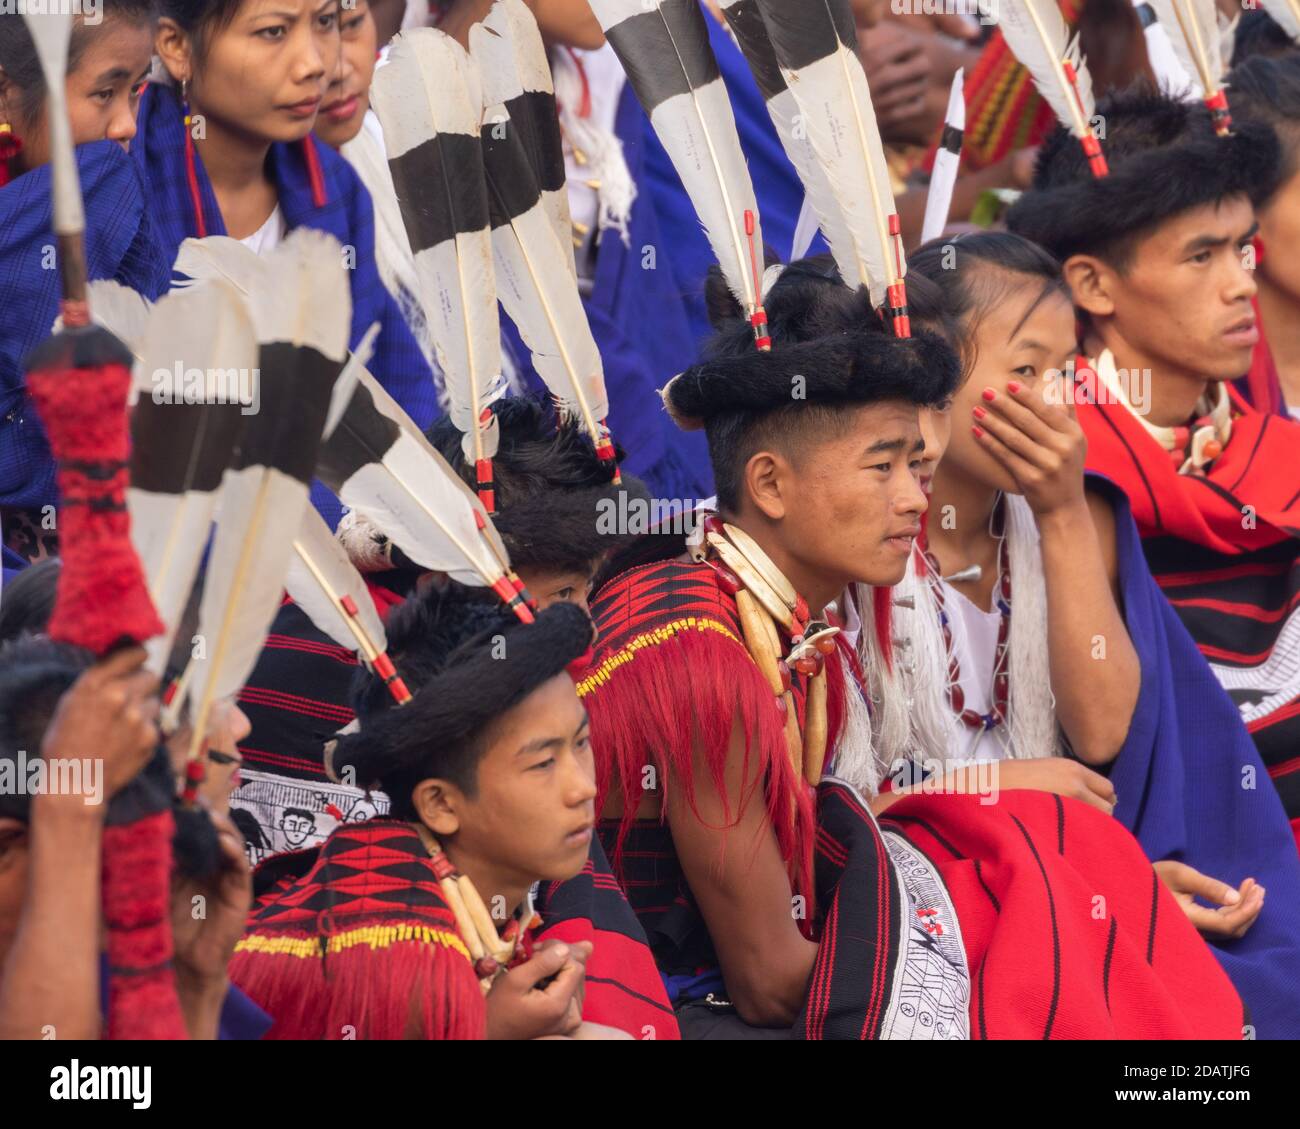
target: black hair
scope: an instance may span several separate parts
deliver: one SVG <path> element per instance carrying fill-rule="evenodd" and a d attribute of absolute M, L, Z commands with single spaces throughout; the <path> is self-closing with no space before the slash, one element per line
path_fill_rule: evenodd
<path fill-rule="evenodd" d="M 1227 80 L 1228 89 L 1234 120 L 1241 122 L 1258 122 L 1273 127 L 1282 146 L 1281 180 L 1289 179 L 1300 167 L 1300 52 L 1293 51 L 1282 56 L 1254 55 L 1233 69 Z"/>
<path fill-rule="evenodd" d="M 416 820 L 411 792 L 421 781 L 436 777 L 450 781 L 471 797 L 476 793 L 478 764 L 490 743 L 493 722 L 587 651 L 594 631 L 587 615 L 575 605 L 560 602 L 540 612 L 533 624 L 522 624 L 489 592 L 450 583 L 442 588 L 434 587 L 394 608 L 386 625 L 388 653 L 414 697 L 407 705 L 397 708 L 380 678 L 360 671 L 353 688 L 353 703 L 361 730 L 339 738 L 331 758 L 332 775 L 368 789 L 380 787 L 389 795 L 393 818 Z"/>
<path fill-rule="evenodd" d="M 705 348 L 705 360 L 675 379 L 665 391 L 668 408 L 680 425 L 705 428 L 720 510 L 733 513 L 740 507 L 743 467 L 757 450 L 772 446 L 795 457 L 817 441 L 837 437 L 854 424 L 854 413 L 844 408 L 895 399 L 926 406 L 939 403 L 950 394 L 957 378 L 957 360 L 941 337 L 921 327 L 911 339 L 895 338 L 873 309 L 867 291 L 845 287 L 830 255 L 819 255 L 784 266 L 765 298 L 771 352 L 756 351 L 751 328 L 717 268 L 711 268 L 706 285 L 706 301 L 716 332 Z M 797 377 L 806 395 L 800 399 L 791 394 Z"/>
<path fill-rule="evenodd" d="M 281 816 L 281 820 L 291 815 L 295 815 L 304 817 L 308 819 L 314 824 L 315 820 L 315 815 L 311 812 L 305 809 L 293 807 L 282 809 Z"/>
<path fill-rule="evenodd" d="M 22 635 L 0 648 L 0 760 L 13 759 L 22 751 L 30 758 L 40 754 L 45 735 L 63 696 L 96 661 L 92 653 L 82 647 L 52 640 L 43 635 Z M 109 824 L 130 822 L 143 813 L 155 812 L 171 798 L 175 829 L 172 843 L 173 857 L 179 874 L 202 879 L 215 873 L 221 860 L 219 840 L 209 812 L 202 808 L 186 808 L 175 800 L 175 779 L 165 747 L 160 743 L 150 763 L 125 787 L 108 800 L 107 819 Z M 0 794 L 0 816 L 28 822 L 31 797 L 23 792 Z"/>
<path fill-rule="evenodd" d="M 1276 56 L 1296 51 L 1297 44 L 1285 30 L 1262 8 L 1248 8 L 1241 13 L 1233 39 L 1232 67 L 1236 68 L 1249 59 L 1260 57 Z M 1236 110 L 1235 99 L 1233 105 L 1234 115 Z"/>
<path fill-rule="evenodd" d="M 191 40 L 193 55 L 197 65 L 205 56 L 211 36 L 230 25 L 244 0 L 157 0 L 160 16 L 172 20 Z"/>
<path fill-rule="evenodd" d="M 978 323 L 1026 280 L 1038 280 L 1040 285 L 1034 308 L 1054 292 L 1070 299 L 1059 263 L 1041 246 L 1010 232 L 988 231 L 935 238 L 911 253 L 908 260 L 909 305 L 914 322 L 922 322 L 942 334 L 960 355 L 966 376 L 972 370 L 977 358 L 974 345 Z"/>
<path fill-rule="evenodd" d="M 39 562 L 24 569 L 11 581 L 6 584 L 0 596 L 0 645 L 27 635 L 41 634 L 45 631 L 54 608 L 61 567 L 60 559 L 54 558 Z"/>
<path fill-rule="evenodd" d="M 599 520 L 601 507 L 617 503 L 620 492 L 631 499 L 648 499 L 648 493 L 640 480 L 624 474 L 622 486 L 612 485 L 610 465 L 599 458 L 591 440 L 572 420 L 561 419 L 550 403 L 534 396 L 510 396 L 493 403 L 500 434 L 500 445 L 492 461 L 497 512 L 493 520 L 504 541 L 514 567 L 562 572 L 589 572 L 602 555 L 619 547 L 622 541 Z M 463 454 L 462 434 L 447 416 L 430 427 L 426 437 L 470 487 L 476 486 L 476 468 Z M 621 461 L 624 452 L 616 449 L 616 458 Z"/>
<path fill-rule="evenodd" d="M 30 32 L 22 15 L 11 12 L 0 14 L 0 70 L 21 92 L 17 108 L 27 126 L 31 126 L 42 121 L 46 94 L 45 80 Z M 138 24 L 151 21 L 155 13 L 154 0 L 100 0 L 102 17 L 128 20 Z M 70 75 L 75 71 L 90 40 L 102 23 L 88 24 L 82 16 L 75 20 L 70 41 L 67 70 Z"/>
<path fill-rule="evenodd" d="M 1032 189 L 1022 194 L 1007 214 L 1008 228 L 1042 245 L 1062 262 L 1076 253 L 1097 256 L 1122 273 L 1131 267 L 1140 244 L 1165 222 L 1192 210 L 1241 195 L 1257 204 L 1271 195 L 1280 181 L 1280 144 L 1273 128 L 1258 122 L 1240 123 L 1228 136 L 1216 136 L 1209 111 L 1202 103 L 1187 103 L 1140 85 L 1097 103 L 1107 134 L 1101 143 L 1111 171 L 1107 177 L 1093 178 L 1078 139 L 1060 126 L 1044 141 L 1038 156 Z"/>
<path fill-rule="evenodd" d="M 30 760 L 40 756 L 44 736 L 61 698 L 93 661 L 89 652 L 73 645 L 55 642 L 42 635 L 21 637 L 0 649 L 0 760 L 15 760 L 21 752 Z M 20 790 L 13 793 L 0 794 L 0 816 L 28 822 L 30 797 Z"/>
<path fill-rule="evenodd" d="M 22 750 L 33 756 L 38 754 L 47 728 L 61 697 L 93 663 L 93 657 L 85 649 L 66 643 L 56 642 L 44 636 L 27 636 L 19 638 L 0 649 L 0 757 L 12 757 Z"/>

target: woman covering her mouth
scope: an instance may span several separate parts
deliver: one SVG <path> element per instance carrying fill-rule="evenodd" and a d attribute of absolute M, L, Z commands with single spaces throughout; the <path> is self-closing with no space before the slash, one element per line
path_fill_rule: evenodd
<path fill-rule="evenodd" d="M 998 790 L 1028 789 L 1081 799 L 1131 830 L 1189 918 L 1210 944 L 1262 1031 L 1282 1035 L 1288 990 L 1270 969 L 1271 953 L 1295 943 L 1286 894 L 1300 874 L 1290 855 L 1284 814 L 1271 798 L 1238 787 L 1243 765 L 1259 762 L 1241 720 L 1150 575 L 1124 496 L 1105 479 L 1084 473 L 1085 439 L 1075 416 L 1076 387 L 1065 372 L 1074 352 L 1076 321 L 1056 263 L 1042 248 L 1010 233 L 986 233 L 933 241 L 910 256 L 909 288 L 914 320 L 959 342 L 965 380 L 953 395 L 946 447 L 934 469 L 926 536 L 892 602 L 892 665 L 871 651 L 876 632 L 863 630 L 865 664 L 881 685 L 881 754 L 895 786 L 872 804 L 881 813 L 908 791 L 934 791 L 942 778 L 961 781 L 971 761 L 997 761 Z M 1240 830 L 1221 838 L 1216 829 L 1230 826 Z M 1265 912 L 1265 885 L 1275 893 Z"/>
<path fill-rule="evenodd" d="M 163 0 L 155 43 L 164 78 L 147 89 L 139 115 L 140 142 L 132 151 L 145 175 L 164 253 L 172 260 L 184 238 L 229 235 L 260 253 L 270 252 L 291 229 L 303 225 L 330 233 L 342 244 L 350 277 L 353 305 L 350 345 L 355 346 L 372 322 L 381 323 L 369 369 L 421 428 L 438 414 L 431 370 L 394 298 L 382 285 L 375 261 L 374 214 L 370 195 L 348 162 L 312 135 L 324 105 L 340 110 L 341 84 L 330 89 L 340 69 L 340 17 L 353 35 L 356 8 L 340 10 L 338 0 Z M 317 485 L 312 499 L 330 522 L 338 521 L 338 502 Z"/>

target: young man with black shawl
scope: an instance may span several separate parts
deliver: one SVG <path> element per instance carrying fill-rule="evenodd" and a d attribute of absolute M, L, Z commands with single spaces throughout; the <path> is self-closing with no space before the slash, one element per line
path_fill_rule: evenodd
<path fill-rule="evenodd" d="M 1043 148 L 1033 187 L 1008 214 L 1011 229 L 1041 244 L 1061 260 L 1083 327 L 1074 394 L 1088 443 L 1088 469 L 1108 475 L 1128 493 L 1151 571 L 1241 713 L 1300 836 L 1300 686 L 1293 673 L 1300 650 L 1300 619 L 1295 610 L 1300 558 L 1300 424 L 1251 407 L 1230 385 L 1248 371 L 1259 334 L 1253 303 L 1257 207 L 1272 196 L 1282 175 L 1278 137 L 1267 124 L 1238 122 L 1231 133 L 1220 137 L 1204 107 L 1137 92 L 1103 103 L 1109 176 L 1093 178 L 1076 140 L 1060 129 Z"/>

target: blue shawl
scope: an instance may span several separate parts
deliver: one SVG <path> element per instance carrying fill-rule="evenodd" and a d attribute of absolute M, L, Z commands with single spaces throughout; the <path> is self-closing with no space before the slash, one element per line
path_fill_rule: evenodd
<path fill-rule="evenodd" d="M 1215 953 L 1246 1004 L 1258 1038 L 1300 1038 L 1300 860 L 1282 805 L 1240 716 L 1150 574 L 1125 494 L 1107 480 L 1090 474 L 1088 484 L 1109 498 L 1116 516 L 1117 547 L 1124 617 L 1141 665 L 1141 686 L 1128 737 L 1109 774 L 1119 799 L 1115 816 L 1134 833 L 1151 860 L 1175 859 L 1233 886 L 1252 876 L 1268 891 L 1261 914 L 1243 939 L 1210 942 Z"/>
<path fill-rule="evenodd" d="M 648 122 L 629 86 L 624 86 L 615 123 L 632 178 L 641 188 L 630 213 L 626 246 L 617 231 L 607 230 L 598 243 L 593 291 L 583 304 L 603 362 L 610 409 L 608 420 L 615 442 L 628 452 L 623 468 L 644 481 L 653 499 L 697 501 L 713 494 L 712 474 L 704 432 L 681 432 L 666 414 L 657 390 L 697 359 L 687 312 L 671 272 L 653 203 L 643 186 L 642 148 L 637 142 Z M 503 327 L 521 373 L 531 390 L 544 390 L 514 326 L 503 316 Z"/>
<path fill-rule="evenodd" d="M 50 169 L 48 165 L 23 173 L 0 191 L 0 506 L 34 509 L 57 503 L 53 461 L 42 424 L 29 400 L 22 363 L 27 353 L 48 337 L 59 308 L 60 281 L 55 259 L 51 209 Z M 144 188 L 135 166 L 117 142 L 103 141 L 78 147 L 76 155 L 86 213 L 85 249 L 89 279 L 113 279 L 154 299 L 167 289 L 169 260 L 161 253 L 151 232 Z"/>
<path fill-rule="evenodd" d="M 381 327 L 368 368 L 422 430 L 440 414 L 432 374 L 394 298 L 383 285 L 375 261 L 373 208 L 369 194 L 348 162 L 327 146 L 308 141 L 316 148 L 325 188 L 324 205 L 316 207 L 302 144 L 274 144 L 268 156 L 268 170 L 275 184 L 287 229 L 305 225 L 332 235 L 353 254 L 351 285 L 353 308 L 349 346 L 355 347 L 370 325 L 378 321 Z M 171 86 L 151 85 L 142 98 L 137 123 L 138 135 L 131 152 L 146 178 L 150 207 L 167 262 L 173 262 L 182 241 L 196 234 L 195 218 L 186 176 L 184 149 L 184 126 L 179 99 Z M 197 152 L 194 159 L 207 235 L 227 234 L 214 192 Z M 316 483 L 312 499 L 332 526 L 342 511 L 333 496 Z"/>

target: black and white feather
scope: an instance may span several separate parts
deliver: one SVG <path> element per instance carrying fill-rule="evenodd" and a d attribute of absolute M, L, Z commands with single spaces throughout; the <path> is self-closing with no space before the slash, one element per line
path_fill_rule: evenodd
<path fill-rule="evenodd" d="M 731 292 L 748 317 L 760 304 L 755 274 L 762 271 L 763 243 L 755 194 L 741 146 L 730 101 L 709 42 L 705 15 L 697 0 L 592 0 L 591 6 L 691 200 Z M 751 217 L 753 255 L 745 216 Z"/>
<path fill-rule="evenodd" d="M 1260 0 L 1265 11 L 1292 39 L 1300 41 L 1300 0 Z"/>
<path fill-rule="evenodd" d="M 884 304 L 890 287 L 903 280 L 907 268 L 890 226 L 897 223 L 891 178 L 865 72 L 858 54 L 854 17 L 846 0 L 754 0 L 765 26 L 783 78 L 794 99 L 799 121 L 822 173 L 804 186 L 842 277 L 849 286 L 867 285 L 874 306 Z"/>
<path fill-rule="evenodd" d="M 1167 30 L 1173 51 L 1182 69 L 1192 82 L 1195 95 L 1203 99 L 1211 96 L 1220 88 L 1228 60 L 1225 56 L 1220 18 L 1215 0 L 1149 0 L 1161 23 Z"/>
<path fill-rule="evenodd" d="M 555 231 L 571 274 L 576 278 L 564 152 L 554 89 L 545 46 L 535 19 L 524 0 L 496 0 L 484 19 L 470 28 L 470 53 L 479 70 L 484 108 L 502 106 L 526 153 L 540 189 L 542 206 Z"/>
<path fill-rule="evenodd" d="M 343 414 L 321 447 L 315 473 L 351 509 L 363 515 L 412 560 L 423 567 L 448 574 L 462 583 L 477 586 L 496 586 L 510 566 L 506 550 L 475 492 L 469 489 L 405 413 L 370 374 L 363 370 Z"/>
<path fill-rule="evenodd" d="M 258 410 L 243 417 L 236 454 L 223 478 L 217 527 L 208 561 L 199 616 L 199 633 L 203 643 L 190 684 L 199 704 L 195 713 L 195 733 L 206 732 L 206 715 L 213 701 L 237 692 L 251 671 L 278 608 L 292 549 L 291 531 L 300 525 L 335 383 L 345 362 L 351 317 L 350 282 L 339 243 L 326 233 L 298 227 L 263 262 L 266 268 L 253 283 L 247 300 L 258 340 Z"/>
<path fill-rule="evenodd" d="M 258 343 L 251 316 L 237 290 L 222 281 L 166 294 L 153 308 L 132 346 L 139 354 L 136 383 L 140 393 L 131 417 L 130 484 L 127 491 L 132 541 L 141 562 L 154 605 L 166 631 L 148 642 L 152 668 L 161 675 L 209 538 L 223 476 L 231 463 L 244 412 L 255 406 L 241 402 L 258 367 Z"/>
<path fill-rule="evenodd" d="M 430 27 L 399 34 L 390 51 L 387 64 L 377 69 L 370 98 L 383 127 L 394 187 L 421 284 L 420 297 L 446 384 L 450 416 L 465 436 L 465 456 L 477 462 L 492 458 L 499 440 L 494 418 L 483 424 L 483 411 L 508 390 L 501 368 L 500 333 L 480 135 L 482 99 L 477 72 L 465 51 L 447 35 Z"/>
<path fill-rule="evenodd" d="M 530 350 L 534 366 L 565 416 L 573 418 L 596 440 L 602 437 L 601 423 L 608 413 L 602 361 L 588 323 L 575 278 L 566 269 L 572 254 L 560 238 L 549 214 L 526 148 L 527 130 L 519 128 L 504 102 L 485 107 L 482 146 L 489 200 L 495 273 L 499 298 Z"/>
<path fill-rule="evenodd" d="M 1199 88 L 1185 68 L 1170 38 L 1171 31 L 1160 18 L 1150 0 L 1132 0 L 1144 33 L 1148 61 L 1159 88 L 1174 97 L 1192 99 L 1200 97 Z M 1174 27 L 1172 33 L 1178 35 L 1178 29 Z"/>
<path fill-rule="evenodd" d="M 806 194 L 792 242 L 790 261 L 804 257 L 818 228 L 827 229 L 828 244 L 847 246 L 851 239 L 825 171 L 819 162 L 810 137 L 802 127 L 797 102 L 783 75 L 756 0 L 731 0 L 721 7 L 728 26 L 750 67 L 786 153 L 795 167 Z"/>
<path fill-rule="evenodd" d="M 1082 56 L 1078 36 L 1071 38 L 1068 25 L 1055 0 L 998 0 L 998 25 L 1010 50 L 1029 73 L 1039 94 L 1052 109 L 1060 123 L 1081 140 L 1092 133 L 1091 121 L 1095 113 L 1095 101 L 1090 73 Z M 1073 64 L 1077 77 L 1077 98 L 1061 64 L 1064 59 Z"/>
<path fill-rule="evenodd" d="M 340 645 L 356 652 L 368 666 L 374 654 L 385 652 L 387 645 L 384 627 L 362 576 L 349 559 L 345 549 L 316 510 L 310 506 L 304 509 L 285 578 L 285 587 L 289 595 L 318 628 Z"/>
<path fill-rule="evenodd" d="M 959 170 L 966 119 L 964 87 L 964 68 L 959 68 L 954 76 L 942 134 L 931 173 L 921 237 L 922 244 L 940 236 L 947 226 L 951 210 L 951 205 Z"/>

